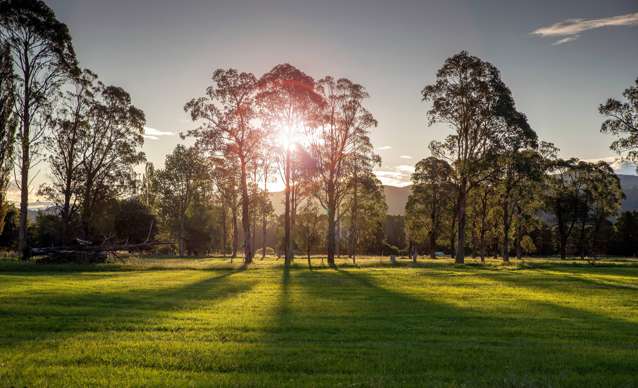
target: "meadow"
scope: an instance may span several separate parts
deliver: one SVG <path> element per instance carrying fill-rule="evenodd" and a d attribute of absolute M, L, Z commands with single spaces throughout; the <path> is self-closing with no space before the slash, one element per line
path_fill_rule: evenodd
<path fill-rule="evenodd" d="M 367 258 L 354 267 L 342 259 L 337 269 L 327 268 L 315 258 L 313 271 L 300 258 L 291 269 L 282 268 L 280 260 L 266 259 L 246 268 L 225 259 L 141 259 L 119 264 L 88 266 L 52 266 L 17 263 L 9 260 L 0 262 L 0 386 L 291 386 L 408 386 L 461 387 L 638 386 L 638 260 L 603 260 L 596 265 L 560 260 L 528 260 L 505 266 L 496 261 L 455 266 L 450 259 L 422 260 L 416 265 L 404 260 L 390 267 L 383 258 Z"/>

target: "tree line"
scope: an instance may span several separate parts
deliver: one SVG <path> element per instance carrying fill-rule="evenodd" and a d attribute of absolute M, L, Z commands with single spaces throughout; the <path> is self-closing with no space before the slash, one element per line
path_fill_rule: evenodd
<path fill-rule="evenodd" d="M 575 158 L 563 159 L 558 156 L 558 150 L 553 144 L 539 140 L 524 114 L 517 110 L 511 92 L 502 80 L 496 67 L 464 51 L 446 60 L 437 74 L 436 81 L 422 90 L 423 101 L 430 103 L 432 108 L 427 112 L 428 124 L 447 123 L 453 132 L 442 141 L 432 141 L 429 146 L 432 156 L 417 163 L 412 178 L 412 189 L 406 206 L 405 231 L 411 254 L 415 256 L 418 249 L 428 250 L 433 259 L 438 249 L 445 249 L 452 253 L 458 263 L 463 263 L 468 249 L 483 261 L 488 252 L 501 257 L 507 263 L 513 253 L 520 259 L 523 254 L 535 253 L 541 245 L 557 246 L 561 258 L 566 258 L 569 249 L 583 258 L 607 253 L 612 237 L 608 230 L 613 219 L 617 217 L 624 197 L 618 177 L 607 162 L 588 163 Z M 635 161 L 638 101 L 638 80 L 637 85 L 624 92 L 627 103 L 611 99 L 599 107 L 600 113 L 608 117 L 600 131 L 621 136 L 611 145 L 613 149 Z M 633 214 L 623 214 L 622 222 Z M 545 253 L 553 253 L 554 249 L 545 249 Z"/>
<path fill-rule="evenodd" d="M 335 257 L 345 253 L 355 262 L 358 254 L 406 253 L 415 258 L 420 253 L 446 251 L 462 264 L 467 252 L 484 259 L 487 254 L 500 254 L 504 261 L 556 246 L 562 258 L 573 250 L 583 257 L 607 252 L 611 225 L 632 225 L 636 218 L 631 214 L 618 215 L 623 194 L 617 177 L 608 164 L 559 158 L 556 146 L 538 139 L 495 66 L 463 51 L 447 59 L 432 84 L 424 86 L 422 98 L 430 107 L 426 117 L 429 124 L 446 123 L 453 132 L 444 139 L 430 142 L 431 156 L 416 164 L 405 217 L 388 217 L 383 188 L 373 169 L 382 163 L 369 138 L 377 122 L 366 106 L 370 96 L 363 85 L 330 75 L 315 79 L 290 64 L 279 64 L 261 76 L 233 69 L 216 69 L 201 95 L 186 101 L 184 107 L 194 126 L 180 135 L 192 140 L 192 146 L 177 145 L 160 169 L 147 162 L 143 151 L 145 116 L 124 88 L 102 83 L 97 74 L 79 65 L 68 29 L 44 2 L 37 0 L 0 0 L 0 186 L 3 230 L 0 243 L 14 244 L 23 259 L 30 258 L 32 246 L 72 244 L 78 238 L 98 243 L 111 240 L 137 242 L 152 239 L 173 240 L 178 255 L 219 253 L 251 263 L 256 256 L 281 255 L 288 266 L 298 253 L 310 258 L 313 253 L 326 254 L 328 265 L 335 265 Z M 598 109 L 607 119 L 600 130 L 618 136 L 611 148 L 636 160 L 638 84 L 624 93 L 625 101 L 610 99 Z M 36 166 L 47 164 L 48 180 L 38 188 L 38 194 L 54 204 L 51 212 L 39 214 L 35 222 L 28 222 L 28 204 Z M 283 183 L 283 215 L 275 214 L 270 191 L 275 180 Z M 21 194 L 19 210 L 12 207 L 5 198 L 13 174 Z M 135 171 L 139 165 L 145 165 L 142 175 Z"/>

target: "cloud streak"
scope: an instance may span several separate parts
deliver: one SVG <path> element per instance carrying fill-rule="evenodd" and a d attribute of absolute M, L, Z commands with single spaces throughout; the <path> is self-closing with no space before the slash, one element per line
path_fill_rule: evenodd
<path fill-rule="evenodd" d="M 163 131 L 154 128 L 148 127 L 144 127 L 144 132 L 143 137 L 146 139 L 153 140 L 157 140 L 160 138 L 158 137 L 167 136 L 173 136 L 174 134 L 173 132 Z"/>
<path fill-rule="evenodd" d="M 530 34 L 542 37 L 563 37 L 552 44 L 556 46 L 575 41 L 579 38 L 581 33 L 591 30 L 608 27 L 629 27 L 638 25 L 638 12 L 628 14 L 604 18 L 592 19 L 585 19 L 581 18 L 573 19 L 569 19 L 547 26 L 536 29 Z"/>
<path fill-rule="evenodd" d="M 396 186 L 401 187 L 406 186 L 411 184 L 411 176 L 415 169 L 414 166 L 406 165 L 396 165 L 393 169 L 389 170 L 375 170 L 374 172 L 382 183 L 385 185 Z"/>
<path fill-rule="evenodd" d="M 393 147 L 385 145 L 387 146 L 378 147 L 377 150 L 378 151 L 383 151 L 393 149 L 391 148 Z"/>
<path fill-rule="evenodd" d="M 559 40 L 551 44 L 554 46 L 557 46 L 563 44 L 575 41 L 576 40 L 581 36 L 579 35 L 573 35 Z"/>

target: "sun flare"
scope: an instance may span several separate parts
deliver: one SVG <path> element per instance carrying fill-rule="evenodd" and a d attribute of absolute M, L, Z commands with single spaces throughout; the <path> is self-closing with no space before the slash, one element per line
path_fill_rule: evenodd
<path fill-rule="evenodd" d="M 304 143 L 305 138 L 302 124 L 295 124 L 291 125 L 280 125 L 276 135 L 276 144 L 284 149 L 290 148 L 293 144 L 300 144 Z"/>

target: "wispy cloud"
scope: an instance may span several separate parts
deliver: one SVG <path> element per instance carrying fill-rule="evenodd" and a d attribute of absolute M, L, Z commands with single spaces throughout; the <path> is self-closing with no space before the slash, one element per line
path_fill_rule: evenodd
<path fill-rule="evenodd" d="M 638 25 L 638 12 L 628 14 L 604 18 L 592 19 L 584 19 L 580 18 L 574 19 L 569 19 L 547 26 L 536 29 L 530 34 L 542 37 L 565 37 L 554 42 L 553 45 L 560 45 L 566 43 L 572 42 L 579 38 L 581 33 L 590 30 L 608 27 L 634 26 Z"/>
<path fill-rule="evenodd" d="M 575 41 L 576 40 L 581 36 L 579 35 L 573 35 L 559 40 L 551 44 L 554 46 L 557 46 L 563 44 Z"/>
<path fill-rule="evenodd" d="M 379 179 L 384 185 L 397 186 L 401 187 L 406 186 L 411 184 L 411 176 L 414 171 L 414 166 L 406 165 L 399 165 L 390 170 L 376 170 L 375 173 Z"/>
<path fill-rule="evenodd" d="M 148 127 L 144 127 L 144 132 L 143 137 L 146 139 L 153 140 L 157 140 L 160 138 L 158 137 L 167 136 L 173 136 L 174 134 L 173 132 L 163 131 L 154 128 Z"/>
<path fill-rule="evenodd" d="M 387 146 L 382 146 L 377 148 L 376 150 L 379 151 L 383 151 L 393 149 L 391 148 L 393 147 L 385 145 Z"/>
<path fill-rule="evenodd" d="M 409 155 L 400 155 L 399 158 L 409 160 L 413 159 L 413 157 Z"/>

